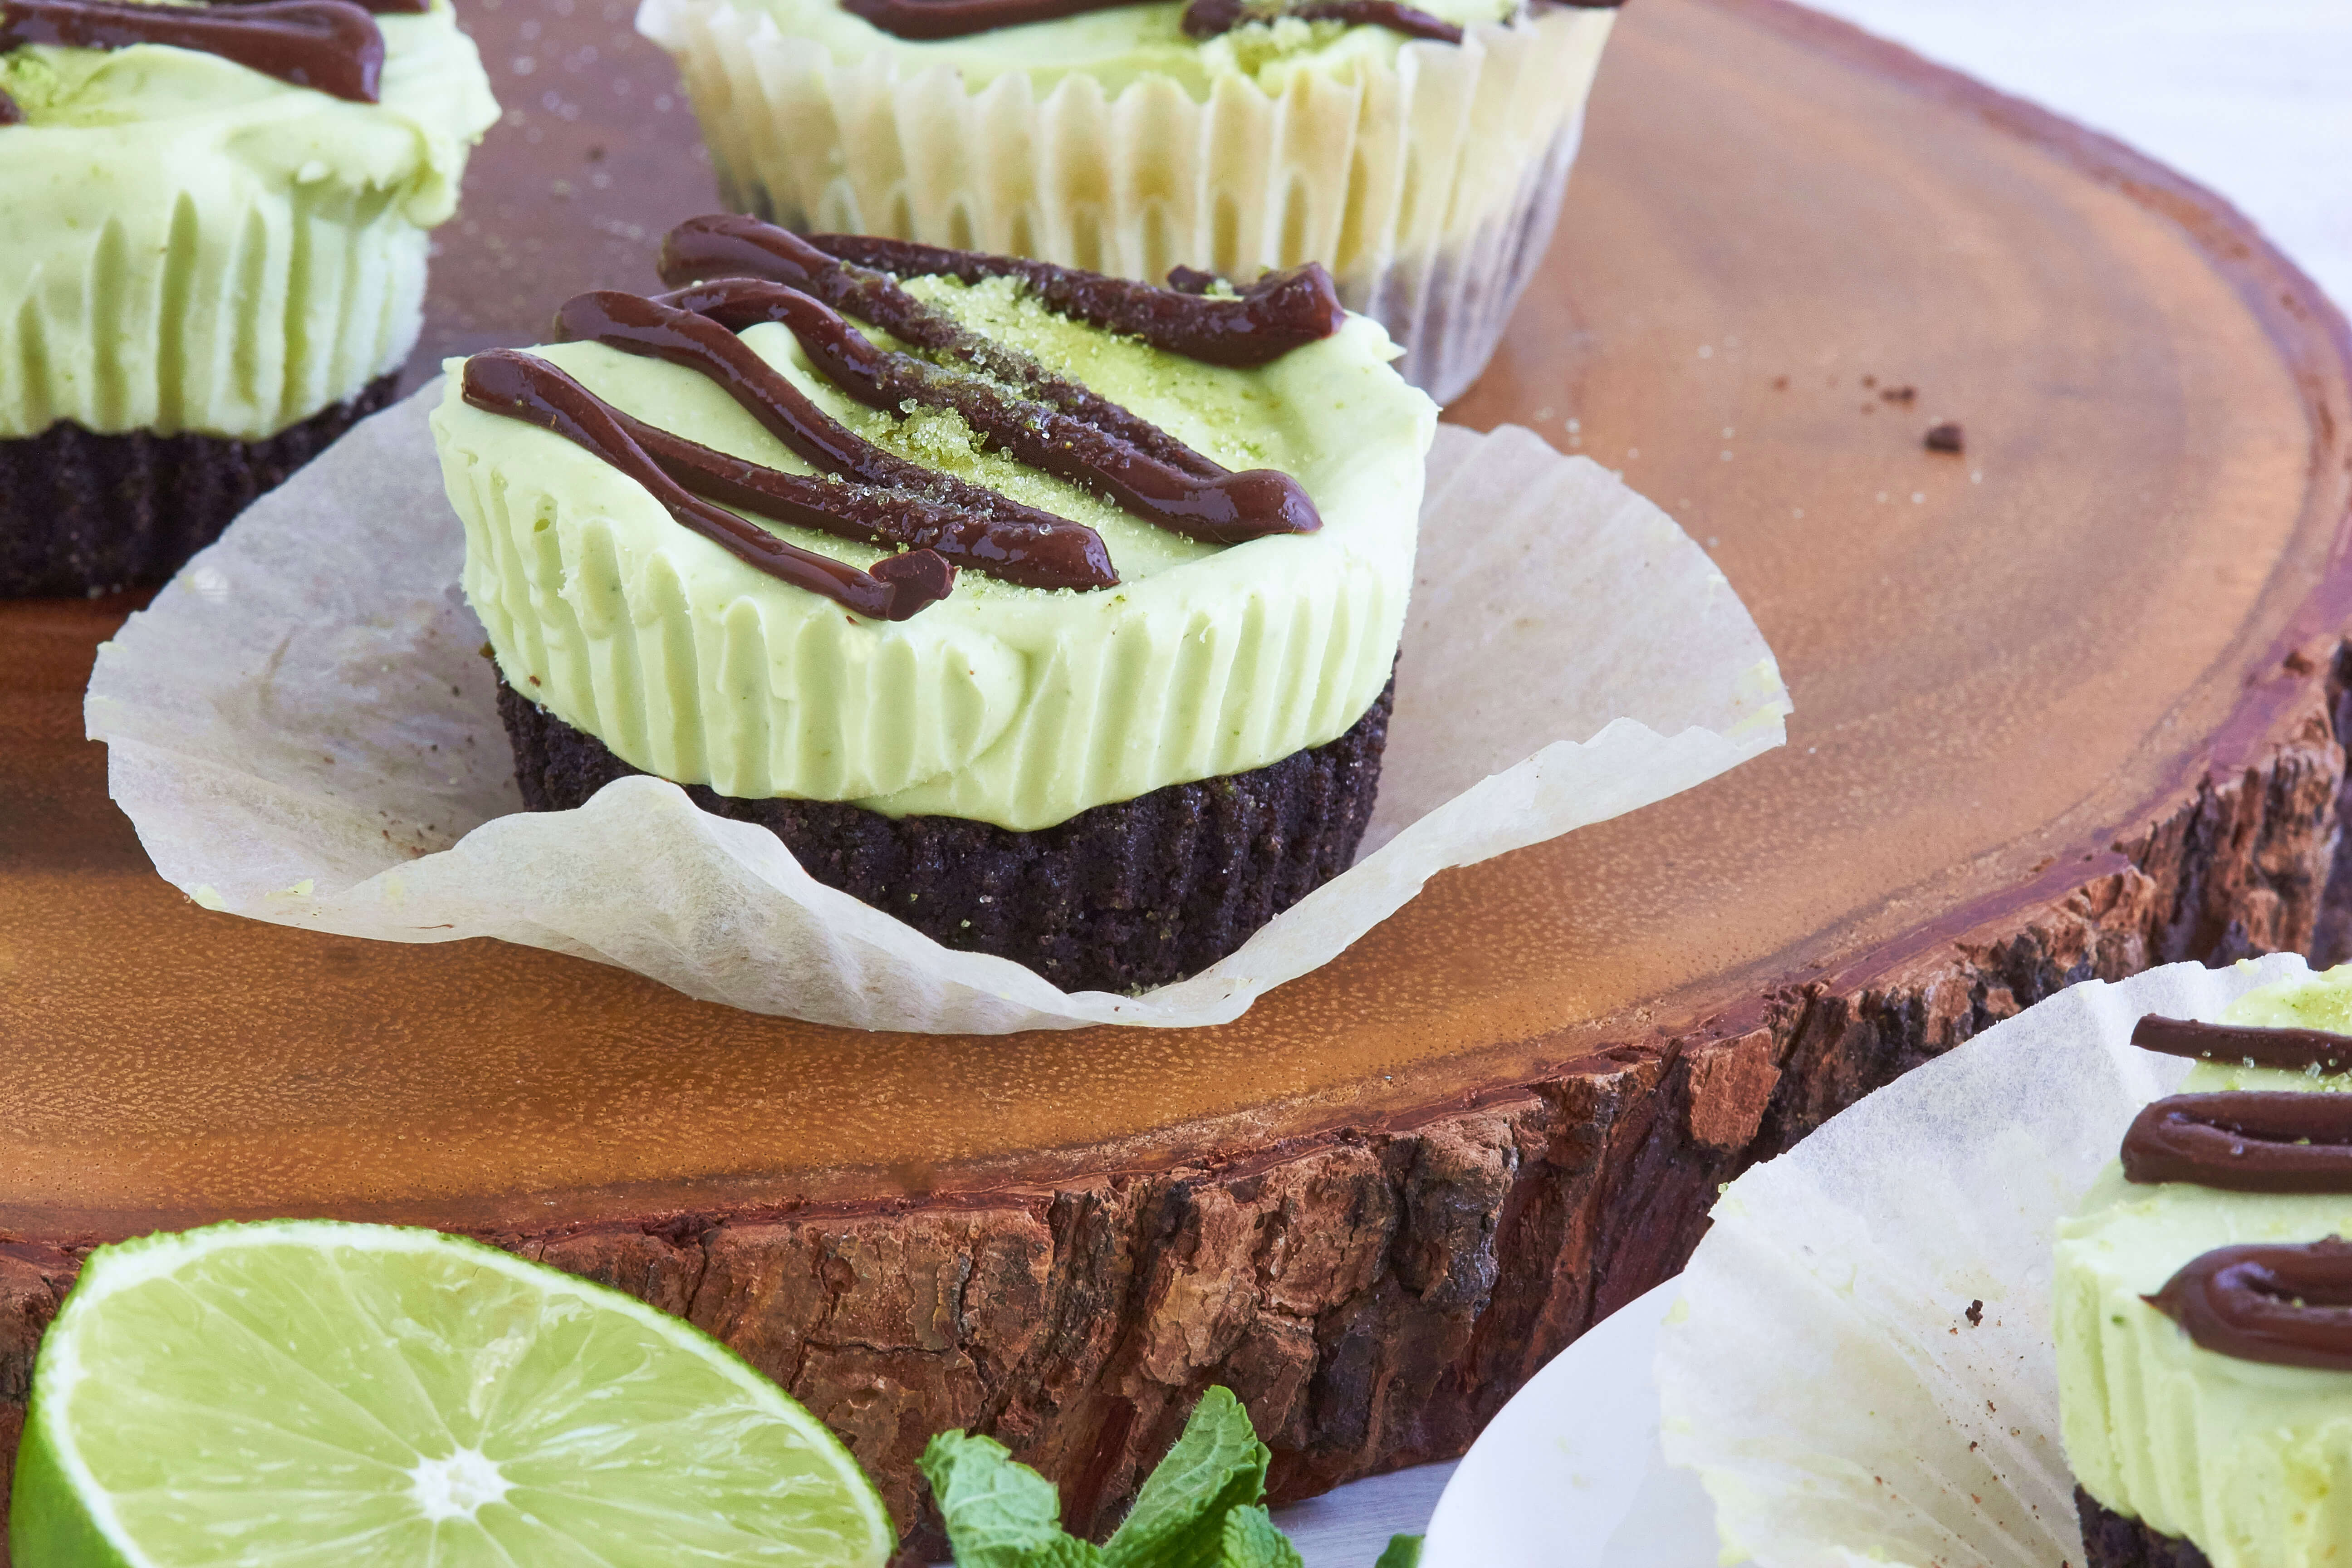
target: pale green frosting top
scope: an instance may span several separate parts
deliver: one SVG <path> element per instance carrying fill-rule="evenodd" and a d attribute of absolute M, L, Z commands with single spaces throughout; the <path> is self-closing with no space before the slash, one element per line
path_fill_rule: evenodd
<path fill-rule="evenodd" d="M 1433 404 L 1388 368 L 1396 351 L 1376 322 L 1352 316 L 1339 333 L 1255 371 L 1211 367 L 1060 319 L 1003 279 L 975 287 L 917 279 L 909 289 L 1139 413 L 1230 468 L 1276 468 L 1296 476 L 1320 510 L 1322 530 L 1221 548 L 1185 540 L 990 450 L 952 414 L 884 415 L 854 403 L 816 375 L 782 326 L 756 325 L 742 339 L 866 438 L 1097 529 L 1122 584 L 1100 592 L 1031 590 L 964 570 L 950 597 L 899 623 L 875 623 L 759 572 L 676 522 L 643 488 L 563 437 L 465 405 L 456 363 L 434 426 L 450 499 L 468 531 L 465 585 L 508 682 L 647 773 L 735 796 L 847 800 L 888 815 L 944 814 L 1028 831 L 1172 783 L 1238 773 L 1337 738 L 1363 715 L 1391 676 L 1410 586 Z M 536 349 L 604 398 L 657 426 L 779 468 L 808 471 L 717 384 L 696 372 L 589 343 Z M 866 565 L 877 549 L 768 522 L 791 542 Z"/>
<path fill-rule="evenodd" d="M 2352 1194 L 2279 1195 L 2226 1192 L 2184 1184 L 2132 1185 L 2115 1166 L 2102 1175 L 2076 1216 L 2062 1223 L 2056 1253 L 2055 1318 L 2063 1436 L 2074 1478 L 2103 1505 L 2200 1547 L 2215 1568 L 2310 1568 L 2352 1561 L 2352 1373 L 2263 1364 L 2199 1348 L 2171 1320 L 2144 1300 L 2198 1255 L 2220 1247 L 2255 1242 L 2298 1243 L 2352 1234 Z M 2344 1030 L 2352 1025 L 2352 966 L 2249 992 L 2222 1014 L 2224 1023 Z M 2199 1063 L 2180 1091 L 2347 1089 L 2352 1079 Z"/>
<path fill-rule="evenodd" d="M 499 114 L 476 51 L 444 0 L 429 14 L 378 16 L 386 49 L 379 104 L 355 103 L 289 84 L 205 52 L 147 44 L 111 51 L 28 46 L 0 55 L 0 83 L 26 118 L 0 131 L 0 437 L 35 434 L 61 418 L 100 431 L 185 429 L 256 439 L 349 395 L 405 359 L 417 335 L 427 228 L 452 216 L 467 153 Z"/>
<path fill-rule="evenodd" d="M 1366 64 L 1386 69 L 1412 39 L 1390 28 L 1284 18 L 1270 24 L 1251 24 L 1202 41 L 1191 38 L 1180 27 L 1185 0 L 1131 5 L 941 40 L 902 39 L 841 8 L 836 0 L 740 0 L 746 7 L 767 14 L 785 34 L 820 41 L 844 64 L 893 50 L 911 68 L 940 64 L 954 67 L 971 88 L 1011 71 L 1025 71 L 1041 92 L 1066 75 L 1093 77 L 1109 95 L 1150 76 L 1173 79 L 1196 100 L 1205 100 L 1216 79 L 1237 75 L 1251 79 L 1270 95 L 1281 95 L 1293 75 L 1304 71 L 1342 76 Z M 1414 7 L 1464 26 L 1506 21 L 1518 11 L 1518 0 L 1427 0 Z"/>

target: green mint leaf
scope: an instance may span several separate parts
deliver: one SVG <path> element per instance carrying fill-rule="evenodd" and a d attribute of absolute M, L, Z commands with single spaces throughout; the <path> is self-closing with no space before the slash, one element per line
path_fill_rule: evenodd
<path fill-rule="evenodd" d="M 1066 1535 L 1058 1525 L 1059 1498 L 1053 1486 L 1032 1469 L 1013 1460 L 1003 1445 L 977 1435 L 949 1431 L 932 1437 L 919 1464 L 930 1485 L 959 1568 L 1095 1568 L 1103 1559 L 1098 1548 Z"/>
<path fill-rule="evenodd" d="M 1219 1568 L 1305 1568 L 1298 1551 L 1274 1523 L 1268 1511 L 1261 1506 L 1234 1508 L 1227 1512 L 1223 1524 Z"/>
<path fill-rule="evenodd" d="M 1392 1536 L 1389 1544 L 1375 1563 L 1374 1568 L 1418 1568 L 1424 1537 L 1419 1535 L 1397 1534 Z"/>
<path fill-rule="evenodd" d="M 1263 1499 L 1270 1451 L 1257 1440 L 1244 1407 L 1228 1388 L 1212 1387 L 1196 1406 L 1180 1439 L 1142 1486 L 1132 1512 L 1106 1545 L 1104 1556 L 1108 1568 L 1218 1568 L 1223 1549 L 1224 1518 L 1231 1510 L 1255 1504 Z"/>

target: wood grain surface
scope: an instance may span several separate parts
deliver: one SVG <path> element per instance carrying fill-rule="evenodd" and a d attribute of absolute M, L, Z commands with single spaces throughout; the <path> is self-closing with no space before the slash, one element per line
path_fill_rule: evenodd
<path fill-rule="evenodd" d="M 1234 1385 L 1275 1448 L 1279 1497 L 1452 1452 L 1561 1343 L 1681 1263 L 1717 1184 L 1892 1076 L 2068 982 L 2174 959 L 2344 944 L 2343 889 L 2327 889 L 2344 769 L 2336 714 L 2351 610 L 2352 354 L 2341 318 L 2224 205 L 2124 150 L 1775 0 L 1641 0 L 1612 41 L 1558 243 L 1496 366 L 1451 416 L 1482 427 L 1510 419 L 1623 472 L 1708 545 L 1778 650 L 1798 706 L 1787 749 L 1660 806 L 1438 880 L 1352 951 L 1224 1028 L 961 1038 L 859 1035 L 728 1012 L 588 963 L 481 942 L 412 949 L 310 935 L 202 912 L 153 876 L 79 731 L 79 688 L 124 604 L 0 605 L 0 1437 L 54 1301 L 91 1242 L 214 1217 L 310 1213 L 429 1223 L 489 1236 L 692 1316 L 795 1390 L 882 1476 L 902 1521 L 919 1515 L 910 1461 L 933 1429 L 978 1422 L 1059 1479 L 1077 1521 L 1107 1524 L 1207 1384 Z M 684 102 L 616 0 L 477 0 L 467 11 L 509 108 L 443 242 L 425 353 L 529 340 L 558 298 L 590 285 L 646 286 L 660 229 L 712 200 Z M 1963 455 L 1926 452 L 1924 429 L 1949 418 L 1967 429 Z"/>

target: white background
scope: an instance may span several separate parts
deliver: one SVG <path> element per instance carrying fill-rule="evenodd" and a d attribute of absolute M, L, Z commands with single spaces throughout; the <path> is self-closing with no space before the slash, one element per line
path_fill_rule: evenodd
<path fill-rule="evenodd" d="M 2126 142 L 2229 198 L 2340 303 L 2352 305 L 2352 0 L 1816 0 L 1818 7 Z M 1452 1467 L 1433 1466 L 1357 1484 L 1280 1515 L 1311 1568 L 1369 1568 L 1392 1531 L 1420 1531 Z M 1712 1568 L 1697 1563 L 1656 1564 L 1654 1568 Z"/>

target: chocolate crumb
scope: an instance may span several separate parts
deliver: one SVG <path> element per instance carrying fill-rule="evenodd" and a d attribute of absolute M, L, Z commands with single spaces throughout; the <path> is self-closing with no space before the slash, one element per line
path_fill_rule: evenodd
<path fill-rule="evenodd" d="M 1931 426 L 1924 436 L 1924 447 L 1929 451 L 1950 454 L 1961 454 L 1965 448 L 1964 429 L 1958 423 L 1947 421 Z"/>
<path fill-rule="evenodd" d="M 1981 1300 L 1972 1300 L 1964 1315 L 1971 1327 L 1980 1326 L 1983 1314 L 1983 1303 Z"/>
<path fill-rule="evenodd" d="M 1916 388 L 1908 384 L 1883 389 L 1880 394 L 1882 400 L 1889 403 L 1908 405 L 1916 399 Z"/>

